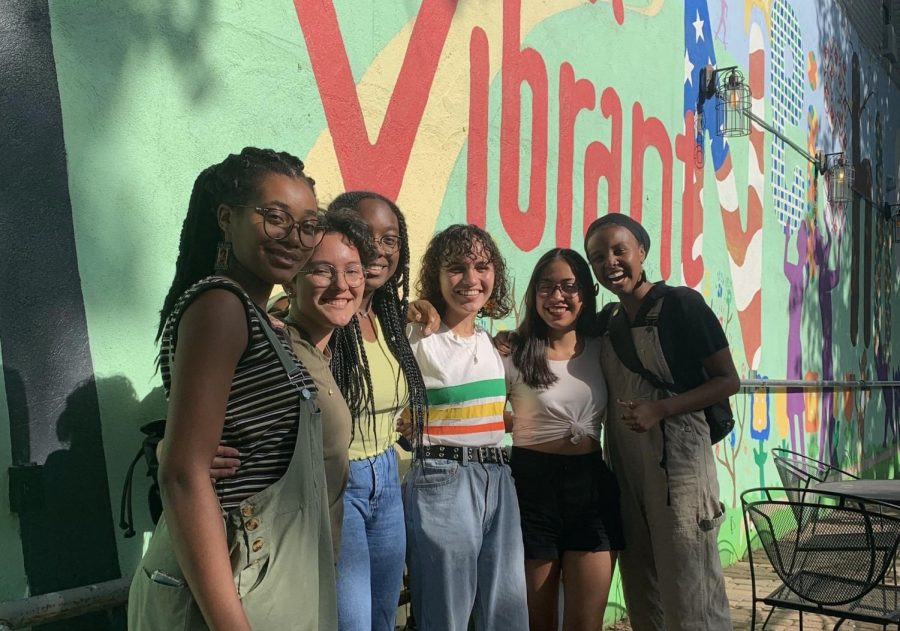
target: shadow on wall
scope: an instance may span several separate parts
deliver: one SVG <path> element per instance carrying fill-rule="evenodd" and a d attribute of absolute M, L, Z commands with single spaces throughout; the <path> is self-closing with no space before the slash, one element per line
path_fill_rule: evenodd
<path fill-rule="evenodd" d="M 92 549 L 92 533 L 107 532 L 100 540 L 112 538 L 115 525 L 108 520 L 110 496 L 105 480 L 104 443 L 96 422 L 87 420 L 86 410 L 96 409 L 97 392 L 103 393 L 104 403 L 120 412 L 123 418 L 116 426 L 123 436 L 118 444 L 140 446 L 140 419 L 158 415 L 162 397 L 161 388 L 153 391 L 142 401 L 138 399 L 129 380 L 121 375 L 105 379 L 84 381 L 70 393 L 56 423 L 56 433 L 60 443 L 67 446 L 50 453 L 44 463 L 30 467 L 24 505 L 18 509 L 27 583 L 32 593 L 43 593 L 91 584 L 121 576 L 116 550 Z M 114 610 L 87 615 L 39 627 L 51 631 L 125 629 L 125 610 Z M 24 387 L 15 370 L 3 367 L 8 397 L 24 397 Z M 117 498 L 123 480 L 110 479 L 111 494 Z M 29 418 L 15 420 L 18 431 L 27 431 Z M 147 514 L 144 509 L 136 511 L 141 515 Z M 119 513 L 116 502 L 114 514 Z"/>
<path fill-rule="evenodd" d="M 179 79 L 193 102 L 203 100 L 215 80 L 202 44 L 215 21 L 212 0 L 194 0 L 188 3 L 179 3 L 166 0 L 128 0 L 112 3 L 107 0 L 83 0 L 78 2 L 54 2 L 51 7 L 51 21 L 54 33 L 54 41 L 64 41 L 67 48 L 75 51 L 78 63 L 91 69 L 91 77 L 104 78 L 105 84 L 93 87 L 98 90 L 95 104 L 101 116 L 116 104 L 117 90 L 130 57 L 141 58 L 160 48 L 168 54 Z"/>
<path fill-rule="evenodd" d="M 164 165 L 173 159 L 165 155 L 168 125 L 179 116 L 208 99 L 220 80 L 213 70 L 211 59 L 222 51 L 210 51 L 209 34 L 217 25 L 216 7 L 223 11 L 225 3 L 202 0 L 175 3 L 168 0 L 79 0 L 75 2 L 51 2 L 50 9 L 53 43 L 65 119 L 70 181 L 81 184 L 73 188 L 72 197 L 76 229 L 89 221 L 104 222 L 100 235 L 93 224 L 79 236 L 79 247 L 90 253 L 80 261 L 98 268 L 113 261 L 117 272 L 101 281 L 104 288 L 117 284 L 114 301 L 86 286 L 89 308 L 98 312 L 121 311 L 123 304 L 142 304 L 140 283 L 116 281 L 143 278 L 146 272 L 137 267 L 141 254 L 153 246 L 136 240 L 142 232 L 141 221 L 153 220 L 152 213 L 168 210 L 149 204 L 129 181 L 135 177 L 157 182 L 168 172 Z M 150 148 L 164 147 L 157 158 L 147 155 L 147 146 L 137 148 L 121 139 L 142 135 L 151 140 Z M 172 102 L 161 103 L 153 96 L 174 85 L 180 89 L 177 109 Z M 130 119 L 129 112 L 143 108 L 139 120 Z M 152 111 L 137 105 L 142 102 L 156 103 Z M 134 217 L 135 209 L 148 214 L 140 221 Z M 204 134 L 210 131 L 204 127 L 190 133 Z M 86 182 L 99 176 L 107 181 Z M 96 280 L 96 270 L 89 275 Z"/>
<path fill-rule="evenodd" d="M 897 359 L 891 356 L 891 267 L 893 259 L 887 239 L 875 237 L 885 231 L 880 218 L 861 196 L 878 199 L 877 187 L 873 188 L 872 167 L 883 140 L 871 132 L 883 102 L 875 98 L 864 109 L 865 95 L 873 89 L 871 69 L 863 68 L 869 59 L 867 51 L 855 51 L 850 29 L 837 2 L 816 5 L 819 42 L 804 41 L 804 91 L 822 91 L 825 104 L 824 112 L 810 109 L 800 127 L 810 127 L 810 145 L 827 152 L 844 151 L 857 172 L 855 201 L 834 207 L 823 200 L 827 178 L 815 176 L 808 167 L 805 216 L 798 229 L 785 235 L 784 274 L 790 286 L 788 306 L 789 326 L 786 377 L 790 379 L 821 380 L 887 379 Z M 787 434 L 780 445 L 847 468 L 865 467 L 870 458 L 898 440 L 895 407 L 891 390 L 787 391 Z M 779 446 L 764 427 L 752 427 L 768 448 Z M 886 290 L 887 297 L 873 307 L 873 296 Z"/>

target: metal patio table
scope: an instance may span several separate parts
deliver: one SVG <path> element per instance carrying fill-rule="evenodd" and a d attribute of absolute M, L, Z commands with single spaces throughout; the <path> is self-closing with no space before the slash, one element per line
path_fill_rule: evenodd
<path fill-rule="evenodd" d="M 900 480 L 864 479 L 856 479 L 817 483 L 812 488 L 817 491 L 848 495 L 880 501 L 900 507 Z"/>

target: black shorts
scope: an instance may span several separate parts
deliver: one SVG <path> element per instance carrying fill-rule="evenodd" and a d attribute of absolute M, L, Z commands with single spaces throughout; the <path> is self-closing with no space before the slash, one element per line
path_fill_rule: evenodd
<path fill-rule="evenodd" d="M 564 455 L 550 454 L 524 448 L 512 447 L 511 466 L 520 508 L 523 539 L 526 559 L 558 560 L 564 551 L 598 551 L 621 550 L 625 547 L 619 503 L 619 489 L 615 476 L 605 463 L 599 450 L 585 455 Z"/>

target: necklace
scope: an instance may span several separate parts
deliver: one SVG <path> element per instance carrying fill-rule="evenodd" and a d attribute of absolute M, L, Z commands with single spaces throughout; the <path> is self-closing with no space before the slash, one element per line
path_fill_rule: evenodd
<path fill-rule="evenodd" d="M 452 337 L 456 342 L 465 347 L 468 347 L 468 350 L 471 355 L 473 364 L 478 364 L 478 343 L 477 330 L 472 336 L 461 336 L 455 333 L 451 333 Z"/>

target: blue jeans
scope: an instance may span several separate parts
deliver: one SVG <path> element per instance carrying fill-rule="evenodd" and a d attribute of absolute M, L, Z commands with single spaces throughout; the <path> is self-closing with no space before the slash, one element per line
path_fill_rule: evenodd
<path fill-rule="evenodd" d="M 397 455 L 392 447 L 372 458 L 351 461 L 348 482 L 344 496 L 344 512 L 341 543 L 337 568 L 337 586 L 338 620 L 340 631 L 394 631 L 404 564 L 406 544 Z"/>
<path fill-rule="evenodd" d="M 524 556 L 519 512 L 515 489 L 508 466 L 496 464 L 462 463 L 441 458 L 415 462 L 404 480 L 404 498 L 408 544 L 408 559 L 412 605 L 418 628 L 423 631 L 465 631 L 472 613 L 479 631 L 522 630 L 529 628 L 524 569 Z"/>

